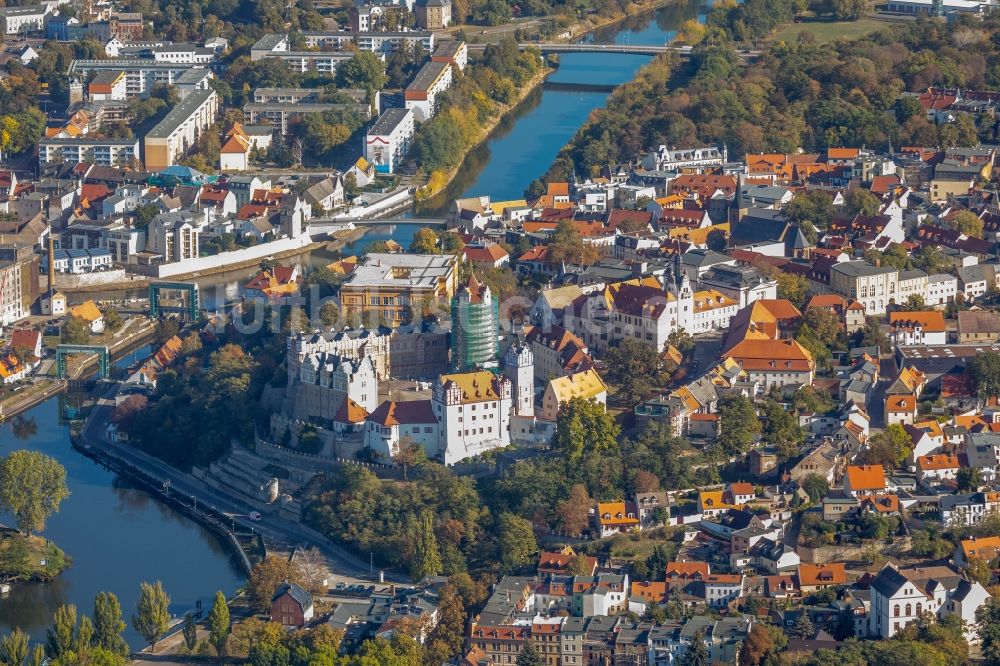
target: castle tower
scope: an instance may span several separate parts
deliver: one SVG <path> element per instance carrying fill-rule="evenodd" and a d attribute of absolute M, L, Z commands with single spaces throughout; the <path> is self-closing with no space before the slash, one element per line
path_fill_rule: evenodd
<path fill-rule="evenodd" d="M 466 284 L 461 286 L 452 301 L 452 351 L 451 365 L 454 371 L 466 372 L 476 369 L 494 369 L 498 367 L 499 347 L 498 343 L 499 321 L 498 303 L 493 300 L 489 287 L 479 283 L 473 273 Z"/>
<path fill-rule="evenodd" d="M 503 374 L 511 380 L 514 412 L 518 416 L 534 416 L 534 382 L 533 355 L 528 345 L 521 341 L 517 341 L 509 347 L 503 359 Z"/>

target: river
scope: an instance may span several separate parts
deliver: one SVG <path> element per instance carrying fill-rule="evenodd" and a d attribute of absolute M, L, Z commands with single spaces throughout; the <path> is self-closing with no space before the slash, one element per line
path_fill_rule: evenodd
<path fill-rule="evenodd" d="M 132 614 L 141 581 L 161 579 L 172 600 L 172 610 L 179 615 L 201 600 L 207 603 L 218 589 L 230 595 L 242 584 L 243 577 L 227 551 L 211 533 L 71 449 L 66 427 L 59 422 L 59 398 L 54 398 L 26 413 L 15 429 L 11 424 L 0 425 L 0 455 L 21 448 L 37 449 L 59 460 L 66 467 L 71 494 L 45 528 L 44 535 L 59 544 L 73 560 L 72 565 L 50 585 L 17 585 L 9 595 L 0 599 L 0 631 L 19 626 L 41 641 L 54 609 L 62 603 L 75 603 L 82 612 L 90 613 L 94 595 L 101 590 L 113 591 L 121 601 L 127 619 Z M 649 58 L 622 54 L 563 54 L 559 71 L 529 96 L 484 144 L 467 156 L 461 172 L 447 191 L 446 200 L 462 195 L 489 194 L 494 201 L 520 198 L 528 182 L 544 174 L 558 153 L 594 109 L 603 106 L 609 93 L 566 89 L 566 85 L 596 83 L 615 85 L 628 81 Z M 587 39 L 603 43 L 664 44 L 686 19 L 705 16 L 705 5 L 699 0 L 693 0 L 667 5 L 650 16 L 636 17 L 596 32 Z M 200 279 L 204 304 L 209 307 L 238 296 L 252 269 Z M 359 254 L 371 241 L 391 238 L 407 247 L 417 225 L 374 228 L 348 250 Z M 329 253 L 315 252 L 291 261 L 303 266 L 328 264 L 333 258 Z M 129 625 L 126 635 L 133 648 L 141 648 L 141 641 Z M 125 366 L 141 355 L 141 351 L 118 362 Z M 89 294 L 95 298 L 121 298 L 116 294 Z M 144 290 L 136 290 L 129 297 L 145 296 Z"/>
<path fill-rule="evenodd" d="M 178 616 L 193 608 L 198 600 L 208 605 L 218 589 L 231 596 L 244 582 L 240 567 L 213 534 L 71 448 L 67 428 L 59 421 L 60 397 L 54 397 L 7 424 L 0 425 L 0 456 L 25 447 L 39 450 L 58 460 L 66 469 L 71 494 L 45 526 L 44 535 L 60 546 L 72 559 L 72 565 L 51 583 L 15 585 L 11 593 L 0 598 L 0 629 L 6 630 L 18 625 L 36 640 L 43 641 L 55 608 L 64 603 L 76 604 L 79 611 L 91 615 L 94 595 L 103 590 L 112 591 L 119 597 L 128 626 L 124 635 L 133 649 L 142 649 L 143 642 L 129 623 L 142 581 L 161 580 L 171 599 L 171 611 Z M 114 365 L 121 370 L 150 353 L 148 344 L 124 356 Z"/>

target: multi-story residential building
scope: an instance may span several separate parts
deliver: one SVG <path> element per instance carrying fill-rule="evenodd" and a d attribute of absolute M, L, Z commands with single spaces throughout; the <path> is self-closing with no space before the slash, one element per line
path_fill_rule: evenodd
<path fill-rule="evenodd" d="M 208 129 L 214 123 L 218 113 L 219 97 L 213 89 L 194 91 L 175 105 L 162 121 L 152 128 L 146 135 L 144 141 L 144 161 L 147 169 L 151 171 L 160 170 L 172 165 L 194 145 L 202 132 Z"/>
<path fill-rule="evenodd" d="M 898 286 L 898 271 L 890 266 L 874 266 L 863 261 L 852 261 L 833 264 L 830 270 L 830 290 L 849 299 L 854 299 L 863 305 L 868 315 L 884 314 L 889 305 L 902 302 L 899 297 Z"/>
<path fill-rule="evenodd" d="M 487 285 L 481 284 L 472 273 L 467 283 L 459 288 L 451 303 L 452 327 L 452 368 L 456 371 L 465 371 L 498 367 L 499 337 L 499 303 L 492 298 L 491 291 Z"/>
<path fill-rule="evenodd" d="M 25 317 L 29 312 L 30 302 L 26 303 L 24 298 L 25 290 L 24 283 L 35 279 L 35 273 L 26 270 L 26 264 L 24 260 L 0 258 L 0 325 L 7 326 Z"/>
<path fill-rule="evenodd" d="M 125 72 L 126 97 L 148 97 L 152 88 L 157 84 L 174 85 L 185 73 L 197 67 L 190 64 L 161 62 L 142 58 L 111 58 L 90 60 L 85 59 L 75 60 L 70 64 L 69 73 L 71 78 L 86 80 L 91 74 L 106 71 Z"/>
<path fill-rule="evenodd" d="M 454 256 L 369 253 L 342 286 L 340 294 L 345 316 L 380 320 L 390 326 L 397 326 L 419 318 L 424 309 L 448 301 L 455 295 L 457 288 L 457 261 Z"/>
<path fill-rule="evenodd" d="M 897 282 L 897 291 L 896 302 L 905 305 L 910 296 L 916 296 L 925 301 L 928 290 L 929 277 L 925 272 L 918 269 L 899 271 Z"/>
<path fill-rule="evenodd" d="M 525 340 L 532 352 L 534 360 L 534 373 L 536 381 L 543 382 L 592 366 L 593 362 L 589 354 L 587 345 L 582 339 L 560 326 L 551 325 L 549 326 L 534 326 L 526 329 Z"/>
<path fill-rule="evenodd" d="M 468 46 L 463 40 L 453 39 L 440 42 L 437 46 L 432 55 L 431 60 L 437 62 L 449 62 L 460 70 L 464 70 L 468 61 Z"/>
<path fill-rule="evenodd" d="M 695 292 L 693 296 L 693 314 L 691 328 L 686 332 L 694 334 L 728 329 L 731 321 L 738 311 L 738 304 L 736 300 L 720 292 L 713 290 Z"/>
<path fill-rule="evenodd" d="M 48 5 L 44 4 L 33 5 L 11 6 L 0 8 L 0 29 L 4 35 L 24 34 L 43 30 L 46 18 L 49 13 Z"/>
<path fill-rule="evenodd" d="M 946 305 L 953 302 L 958 292 L 958 280 L 956 276 L 948 274 L 933 274 L 928 276 L 926 295 L 924 297 L 925 303 L 929 306 L 935 306 Z"/>
<path fill-rule="evenodd" d="M 415 4 L 415 13 L 417 24 L 421 27 L 427 30 L 442 30 L 451 24 L 452 17 L 451 6 L 451 0 L 418 0 Z"/>
<path fill-rule="evenodd" d="M 147 227 L 147 251 L 161 255 L 163 261 L 167 263 L 196 258 L 199 256 L 199 226 L 194 216 L 186 212 L 170 212 L 156 215 Z"/>
<path fill-rule="evenodd" d="M 740 309 L 755 301 L 765 299 L 775 299 L 777 295 L 777 281 L 765 275 L 756 268 L 748 267 L 721 265 L 716 265 L 702 275 L 698 282 L 699 287 L 704 290 L 715 290 L 737 301 Z"/>
<path fill-rule="evenodd" d="M 365 140 L 365 159 L 375 166 L 376 172 L 393 173 L 408 152 L 413 139 L 415 128 L 415 118 L 412 110 L 399 108 L 388 108 L 368 130 Z"/>
<path fill-rule="evenodd" d="M 89 99 L 97 101 L 110 100 L 124 100 L 127 96 L 127 85 L 126 76 L 124 71 L 105 70 L 99 72 L 90 82 L 88 86 L 88 95 Z"/>
<path fill-rule="evenodd" d="M 320 113 L 337 110 L 358 114 L 367 120 L 371 118 L 371 105 L 366 103 L 354 104 L 337 104 L 300 102 L 266 103 L 251 102 L 244 106 L 244 117 L 247 123 L 256 125 L 263 124 L 272 126 L 275 132 L 279 132 L 284 136 L 290 136 L 290 127 L 293 120 L 309 114 Z"/>
<path fill-rule="evenodd" d="M 102 139 L 83 137 L 79 138 L 42 138 L 39 142 L 39 164 L 62 162 L 67 163 L 85 162 L 104 166 L 120 166 L 139 158 L 139 144 L 137 139 Z"/>
<path fill-rule="evenodd" d="M 424 64 L 404 92 L 405 107 L 413 112 L 416 122 L 424 122 L 434 115 L 438 96 L 450 87 L 453 78 L 451 63 L 432 60 Z"/>

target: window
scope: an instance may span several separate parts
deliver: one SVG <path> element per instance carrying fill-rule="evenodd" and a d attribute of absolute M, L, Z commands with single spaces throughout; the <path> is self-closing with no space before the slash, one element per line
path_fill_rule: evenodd
<path fill-rule="evenodd" d="M 905 615 L 909 617 L 912 613 L 912 607 L 910 603 L 907 603 L 905 607 Z"/>
<path fill-rule="evenodd" d="M 894 617 L 899 617 L 900 615 L 900 608 L 899 604 L 895 604 L 894 607 Z"/>

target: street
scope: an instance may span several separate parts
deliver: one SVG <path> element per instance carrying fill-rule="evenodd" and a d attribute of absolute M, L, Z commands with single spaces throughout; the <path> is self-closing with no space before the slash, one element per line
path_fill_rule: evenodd
<path fill-rule="evenodd" d="M 191 498 L 193 502 L 233 518 L 246 516 L 262 507 L 251 506 L 134 448 L 109 442 L 105 430 L 114 409 L 114 395 L 118 384 L 112 384 L 98 401 L 86 423 L 81 434 L 84 443 L 124 462 L 161 481 L 169 481 L 170 490 L 175 496 Z M 268 540 L 290 546 L 317 547 L 327 560 L 327 567 L 334 581 L 369 582 L 377 578 L 377 570 L 372 574 L 370 563 L 355 556 L 306 526 L 263 514 L 260 521 L 240 521 L 244 527 L 251 527 Z M 384 578 L 388 582 L 409 582 L 408 576 L 387 571 Z"/>

